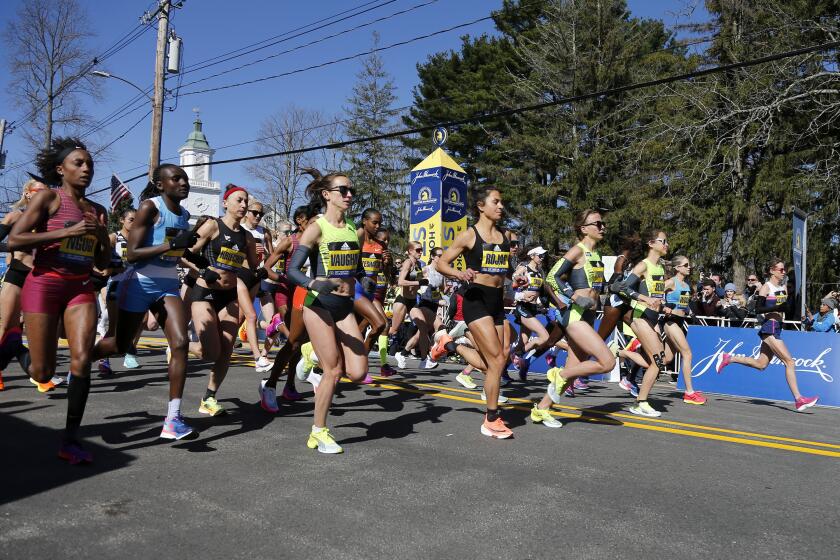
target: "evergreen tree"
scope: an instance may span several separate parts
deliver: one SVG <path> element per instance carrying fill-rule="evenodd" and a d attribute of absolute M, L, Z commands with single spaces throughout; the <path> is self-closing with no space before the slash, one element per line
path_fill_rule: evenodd
<path fill-rule="evenodd" d="M 353 202 L 354 210 L 360 212 L 367 208 L 374 208 L 380 211 L 383 217 L 383 226 L 392 228 L 397 239 L 406 238 L 408 226 L 407 207 L 405 202 L 408 170 L 403 163 L 403 151 L 398 141 L 386 139 L 368 141 L 343 148 L 346 161 L 349 166 L 347 173 L 357 192 Z M 393 130 L 394 117 L 395 87 L 392 79 L 385 69 L 382 57 L 373 52 L 364 59 L 346 109 L 350 119 L 345 128 L 346 136 L 352 139 L 380 135 Z M 374 34 L 374 49 L 379 44 L 378 34 Z"/>

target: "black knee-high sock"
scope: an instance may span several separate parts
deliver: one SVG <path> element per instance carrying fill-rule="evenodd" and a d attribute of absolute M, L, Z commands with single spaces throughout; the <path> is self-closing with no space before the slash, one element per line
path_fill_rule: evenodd
<path fill-rule="evenodd" d="M 77 375 L 72 375 L 67 391 L 67 412 L 65 434 L 65 439 L 70 440 L 74 440 L 83 417 L 90 388 L 91 381 L 89 376 L 85 377 L 81 377 Z"/>

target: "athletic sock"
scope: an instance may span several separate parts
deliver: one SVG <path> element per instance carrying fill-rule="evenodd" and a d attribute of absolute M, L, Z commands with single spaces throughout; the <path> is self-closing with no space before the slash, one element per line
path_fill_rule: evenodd
<path fill-rule="evenodd" d="M 167 421 L 171 421 L 180 416 L 181 398 L 174 398 L 169 401 L 168 406 L 168 411 L 166 419 Z"/>
<path fill-rule="evenodd" d="M 487 409 L 486 413 L 488 422 L 492 422 L 498 419 L 499 417 L 499 413 L 498 409 Z"/>
<path fill-rule="evenodd" d="M 205 395 L 203 400 L 206 400 L 210 398 L 215 398 L 216 394 L 216 391 L 208 388 L 209 389 L 206 389 Z"/>
<path fill-rule="evenodd" d="M 72 381 L 69 383 L 67 391 L 67 410 L 65 434 L 65 439 L 72 441 L 76 439 L 76 434 L 81 423 L 83 417 L 90 388 L 91 381 L 89 376 L 85 377 L 72 376 Z"/>
<path fill-rule="evenodd" d="M 378 337 L 378 344 L 380 360 L 380 365 L 382 366 L 387 365 L 388 349 L 388 344 L 389 338 L 383 334 Z"/>

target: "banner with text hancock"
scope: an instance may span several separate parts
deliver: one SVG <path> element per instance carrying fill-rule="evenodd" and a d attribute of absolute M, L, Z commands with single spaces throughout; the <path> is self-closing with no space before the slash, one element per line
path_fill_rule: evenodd
<path fill-rule="evenodd" d="M 687 340 L 692 348 L 694 388 L 702 391 L 765 399 L 792 401 L 793 397 L 785 380 L 784 366 L 775 356 L 764 371 L 737 364 L 730 364 L 717 375 L 715 367 L 718 356 L 723 353 L 758 357 L 761 342 L 757 330 L 749 328 L 733 328 L 690 326 Z M 806 396 L 820 396 L 819 405 L 840 406 L 840 386 L 836 380 L 840 367 L 840 334 L 791 331 L 783 331 L 782 338 L 794 359 L 800 392 Z M 679 387 L 684 389 L 684 383 L 680 377 Z"/>

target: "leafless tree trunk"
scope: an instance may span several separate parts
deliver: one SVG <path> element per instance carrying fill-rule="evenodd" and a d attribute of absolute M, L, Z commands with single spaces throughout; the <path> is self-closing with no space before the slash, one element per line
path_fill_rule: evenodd
<path fill-rule="evenodd" d="M 4 32 L 10 75 L 9 90 L 18 108 L 32 118 L 21 129 L 34 150 L 49 145 L 55 132 L 61 127 L 63 133 L 72 133 L 88 119 L 81 106 L 81 99 L 88 95 L 98 100 L 100 94 L 88 74 L 94 56 L 86 44 L 93 35 L 87 25 L 88 19 L 77 0 L 30 0 L 21 3 L 16 19 L 10 22 Z"/>

